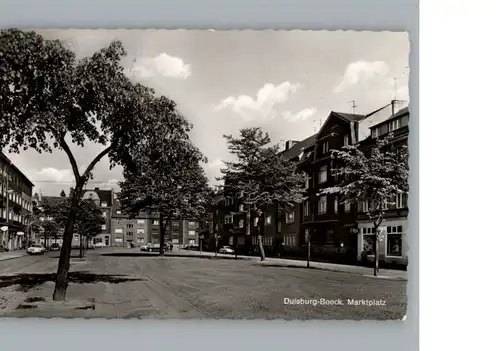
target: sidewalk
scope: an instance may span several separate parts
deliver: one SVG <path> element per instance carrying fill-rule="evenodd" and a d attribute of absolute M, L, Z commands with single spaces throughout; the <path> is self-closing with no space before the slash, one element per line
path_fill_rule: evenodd
<path fill-rule="evenodd" d="M 384 269 L 380 269 L 377 277 L 373 277 L 373 268 L 361 266 L 344 265 L 340 264 L 328 263 L 311 261 L 310 266 L 311 268 L 362 275 L 380 279 L 407 280 L 407 271 Z M 300 260 L 286 259 L 267 257 L 264 261 L 260 261 L 260 257 L 252 256 L 238 255 L 238 258 L 252 260 L 257 264 L 267 266 L 294 267 L 307 267 L 307 262 Z M 165 255 L 168 256 L 210 256 L 214 257 L 216 253 L 210 252 L 201 252 L 197 251 L 179 250 L 181 251 L 166 252 Z M 235 255 L 221 254 L 217 254 L 218 257 L 233 258 Z"/>
<path fill-rule="evenodd" d="M 12 259 L 26 256 L 27 255 L 25 251 L 23 250 L 16 250 L 18 251 L 0 252 L 0 261 L 3 261 Z"/>

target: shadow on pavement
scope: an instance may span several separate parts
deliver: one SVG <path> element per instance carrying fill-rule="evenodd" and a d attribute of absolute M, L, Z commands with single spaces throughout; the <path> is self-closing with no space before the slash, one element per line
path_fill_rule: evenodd
<path fill-rule="evenodd" d="M 192 254 L 194 255 L 186 254 L 172 254 L 168 253 L 162 256 L 166 258 L 169 257 L 176 257 L 187 258 L 200 259 L 223 260 L 248 260 L 248 258 L 220 256 L 212 256 L 200 255 Z M 101 256 L 125 257 L 160 257 L 159 253 L 137 252 L 118 252 L 116 253 L 102 253 Z"/>
<path fill-rule="evenodd" d="M 34 288 L 47 282 L 54 282 L 56 277 L 55 273 L 47 274 L 49 273 L 24 273 L 10 276 L 0 276 L 0 288 L 8 287 L 14 285 L 20 285 L 16 290 L 26 292 Z M 84 284 L 89 284 L 101 282 L 116 284 L 134 281 L 140 281 L 143 279 L 137 278 L 129 278 L 123 275 L 114 274 L 114 275 L 88 273 L 88 272 L 80 271 L 82 272 L 69 272 L 69 283 Z"/>

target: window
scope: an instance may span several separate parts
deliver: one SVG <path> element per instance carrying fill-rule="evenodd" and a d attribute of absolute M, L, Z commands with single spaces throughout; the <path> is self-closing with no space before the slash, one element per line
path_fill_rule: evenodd
<path fill-rule="evenodd" d="M 327 181 L 327 166 L 325 165 L 320 168 L 320 171 L 318 175 L 318 182 L 319 184 L 323 183 Z"/>
<path fill-rule="evenodd" d="M 396 208 L 407 208 L 408 206 L 408 195 L 405 193 L 401 193 L 396 196 Z"/>
<path fill-rule="evenodd" d="M 144 232 L 144 229 L 137 229 L 137 234 L 144 234 L 145 230 Z"/>
<path fill-rule="evenodd" d="M 310 176 L 307 174 L 305 174 L 305 189 L 308 189 L 310 185 Z"/>
<path fill-rule="evenodd" d="M 121 210 L 117 210 L 116 213 L 116 214 L 120 215 L 121 214 Z"/>
<path fill-rule="evenodd" d="M 159 225 L 159 220 L 153 220 L 153 225 Z"/>
<path fill-rule="evenodd" d="M 254 227 L 257 227 L 258 226 L 259 218 L 258 217 L 254 217 Z"/>
<path fill-rule="evenodd" d="M 106 212 L 102 212 L 102 215 L 105 219 L 106 217 Z"/>
<path fill-rule="evenodd" d="M 363 201 L 362 204 L 362 212 L 366 213 L 369 212 L 369 202 L 367 201 Z"/>
<path fill-rule="evenodd" d="M 239 228 L 243 228 L 244 226 L 244 221 L 245 220 L 241 219 L 239 221 Z"/>
<path fill-rule="evenodd" d="M 233 198 L 231 197 L 226 197 L 225 200 L 225 206 L 229 206 L 233 205 Z"/>
<path fill-rule="evenodd" d="M 188 233 L 188 235 L 192 236 L 196 235 L 196 231 L 194 230 L 189 230 Z"/>
<path fill-rule="evenodd" d="M 137 224 L 144 224 L 145 222 L 145 220 L 143 219 L 138 219 L 137 222 Z"/>
<path fill-rule="evenodd" d="M 133 232 L 129 231 L 128 233 L 127 231 L 127 236 L 133 236 Z"/>
<path fill-rule="evenodd" d="M 101 207 L 107 207 L 107 202 L 103 201 L 101 203 Z"/>
<path fill-rule="evenodd" d="M 264 246 L 272 246 L 273 238 L 269 236 L 266 236 L 262 239 L 264 239 Z"/>
<path fill-rule="evenodd" d="M 193 228 L 194 227 L 196 226 L 196 222 L 194 222 L 190 221 L 189 223 L 188 221 L 188 226 Z"/>
<path fill-rule="evenodd" d="M 328 196 L 324 195 L 320 197 L 318 204 L 318 214 L 325 214 L 327 209 L 327 197 Z"/>
<path fill-rule="evenodd" d="M 295 213 L 295 212 L 292 211 L 287 213 L 285 218 L 285 222 L 288 224 L 294 223 L 295 219 L 294 217 Z"/>
<path fill-rule="evenodd" d="M 178 244 L 179 243 L 179 239 L 172 239 L 172 244 Z"/>
<path fill-rule="evenodd" d="M 239 212 L 244 212 L 244 206 L 245 205 L 241 204 L 239 206 Z"/>
<path fill-rule="evenodd" d="M 145 242 L 144 238 L 138 238 L 137 241 L 139 243 L 144 243 Z"/>
<path fill-rule="evenodd" d="M 123 233 L 123 229 L 121 228 L 116 228 L 115 230 L 115 234 L 116 233 L 120 234 Z"/>
<path fill-rule="evenodd" d="M 284 238 L 284 246 L 296 246 L 296 235 L 285 235 Z"/>
<path fill-rule="evenodd" d="M 403 226 L 387 226 L 387 256 L 402 257 L 402 244 Z"/>
<path fill-rule="evenodd" d="M 122 243 L 122 238 L 120 237 L 115 237 L 114 241 L 118 243 Z"/>
<path fill-rule="evenodd" d="M 106 226 L 104 223 L 101 227 L 102 230 L 106 230 Z"/>
<path fill-rule="evenodd" d="M 272 223 L 272 217 L 270 216 L 266 216 L 266 224 L 269 225 Z"/>
<path fill-rule="evenodd" d="M 373 138 L 377 138 L 378 136 L 378 130 L 380 129 L 376 128 L 373 128 L 371 131 L 371 137 Z"/>
<path fill-rule="evenodd" d="M 349 145 L 349 136 L 350 135 L 346 134 L 345 133 L 343 141 L 343 145 L 345 146 Z"/>
<path fill-rule="evenodd" d="M 281 219 L 277 219 L 277 232 L 280 233 L 281 233 L 281 229 L 282 223 Z"/>
<path fill-rule="evenodd" d="M 351 203 L 349 201 L 345 201 L 344 204 L 344 212 L 347 213 L 351 211 Z"/>
<path fill-rule="evenodd" d="M 375 238 L 374 231 L 372 234 L 372 232 L 374 228 L 362 228 L 363 246 L 363 251 L 368 255 L 373 255 L 374 253 L 374 242 Z"/>
<path fill-rule="evenodd" d="M 239 236 L 238 235 L 237 240 L 238 245 L 244 245 L 245 243 L 245 237 L 243 236 Z"/>
<path fill-rule="evenodd" d="M 227 224 L 232 224 L 233 222 L 233 216 L 231 215 L 225 215 L 224 218 L 224 223 Z"/>
<path fill-rule="evenodd" d="M 133 228 L 133 224 L 127 224 L 127 228 Z"/>
<path fill-rule="evenodd" d="M 303 210 L 304 216 L 309 216 L 310 212 L 310 204 L 309 200 L 305 200 L 307 201 L 304 201 L 303 206 Z"/>
<path fill-rule="evenodd" d="M 192 246 L 196 245 L 195 244 L 195 240 L 194 239 L 190 239 L 189 241 L 189 245 Z"/>
<path fill-rule="evenodd" d="M 393 131 L 399 128 L 399 119 L 398 119 L 391 121 L 389 124 L 389 132 L 392 131 Z"/>
<path fill-rule="evenodd" d="M 335 197 L 333 199 L 333 211 L 336 215 L 338 212 L 338 199 L 339 198 Z"/>
<path fill-rule="evenodd" d="M 177 221 L 172 221 L 171 224 L 172 227 L 179 227 L 179 222 Z"/>
<path fill-rule="evenodd" d="M 258 237 L 256 236 L 252 236 L 252 245 L 258 245 Z"/>
<path fill-rule="evenodd" d="M 322 152 L 323 156 L 325 154 L 328 154 L 326 153 L 330 150 L 329 149 L 328 141 L 326 141 L 322 143 Z"/>

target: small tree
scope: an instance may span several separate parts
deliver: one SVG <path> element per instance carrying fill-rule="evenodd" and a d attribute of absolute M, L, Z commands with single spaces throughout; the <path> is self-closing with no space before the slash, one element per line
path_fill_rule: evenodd
<path fill-rule="evenodd" d="M 71 205 L 67 214 L 53 297 L 54 300 L 64 300 L 68 283 L 68 274 L 75 217 L 84 186 L 91 177 L 95 166 L 105 156 L 109 157 L 112 167 L 118 164 L 125 165 L 129 160 L 129 149 L 153 130 L 147 126 L 153 123 L 168 126 L 171 137 L 185 132 L 184 121 L 171 113 L 173 102 L 163 97 L 155 97 L 153 90 L 133 82 L 126 76 L 121 61 L 126 54 L 122 42 L 114 42 L 89 57 L 77 60 L 75 54 L 58 40 L 47 40 L 34 32 L 11 29 L 0 31 L 0 81 L 0 149 L 9 146 L 10 153 L 31 148 L 41 153 L 58 149 L 67 154 L 75 180 L 75 189 L 70 197 Z M 82 172 L 71 150 L 68 138 L 76 145 L 83 147 L 91 143 L 102 144 L 103 148 Z"/>
<path fill-rule="evenodd" d="M 64 198 L 65 196 L 66 198 L 66 194 L 64 190 L 62 190 L 60 194 L 60 197 Z"/>
<path fill-rule="evenodd" d="M 298 172 L 296 163 L 283 157 L 277 145 L 269 146 L 271 141 L 269 135 L 258 128 L 245 128 L 240 130 L 240 136 L 236 138 L 230 135 L 223 135 L 227 141 L 230 153 L 237 156 L 237 160 L 232 162 L 225 162 L 226 168 L 221 170 L 223 175 L 219 180 L 224 180 L 224 190 L 238 196 L 247 214 L 247 234 L 250 227 L 250 219 L 252 214 L 257 216 L 259 223 L 259 233 L 258 237 L 261 260 L 265 260 L 265 254 L 263 246 L 264 222 L 265 212 L 274 207 L 275 211 L 290 210 L 303 199 L 303 176 Z"/>
<path fill-rule="evenodd" d="M 332 156 L 337 166 L 332 171 L 341 178 L 338 186 L 325 189 L 321 193 L 330 193 L 339 195 L 341 203 L 350 203 L 355 204 L 364 202 L 368 204 L 367 215 L 374 225 L 375 239 L 373 243 L 373 249 L 375 254 L 374 267 L 374 276 L 378 274 L 379 258 L 379 248 L 380 232 L 379 227 L 384 220 L 387 208 L 395 204 L 397 194 L 408 193 L 408 177 L 409 171 L 407 146 L 403 145 L 395 149 L 392 134 L 382 139 L 377 139 L 375 147 L 371 148 L 368 155 L 360 149 L 358 145 L 346 146 L 341 150 L 333 150 Z"/>

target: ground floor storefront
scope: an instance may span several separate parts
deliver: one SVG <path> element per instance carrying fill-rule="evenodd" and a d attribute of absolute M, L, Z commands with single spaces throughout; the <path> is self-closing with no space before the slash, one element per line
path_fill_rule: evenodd
<path fill-rule="evenodd" d="M 380 232 L 379 241 L 379 261 L 388 264 L 407 265 L 408 261 L 408 239 L 407 235 L 408 229 L 408 222 L 407 218 L 386 219 L 379 227 Z M 365 261 L 373 262 L 374 258 L 374 242 L 376 235 L 372 221 L 363 221 L 358 223 L 358 253 L 357 257 L 358 261 Z"/>
<path fill-rule="evenodd" d="M 0 247 L 2 251 L 10 251 L 23 249 L 27 244 L 27 237 L 22 227 L 10 224 L 9 226 L 3 225 L 0 226 L 2 230 L 0 230 Z"/>

